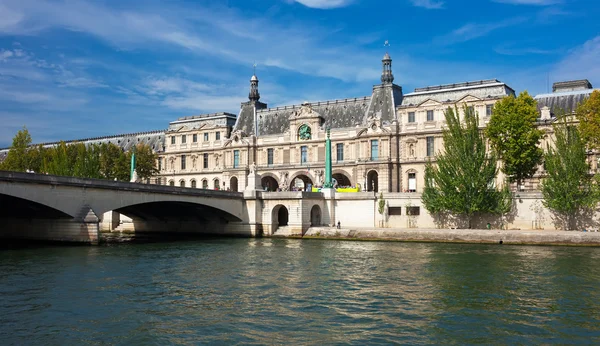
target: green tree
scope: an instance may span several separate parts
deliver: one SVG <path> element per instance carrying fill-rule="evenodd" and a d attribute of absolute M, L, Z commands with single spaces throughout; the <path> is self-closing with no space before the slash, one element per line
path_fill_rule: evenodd
<path fill-rule="evenodd" d="M 121 148 L 116 145 L 112 143 L 102 143 L 99 148 L 100 154 L 99 153 L 100 167 L 100 171 L 101 175 L 104 179 L 115 180 L 113 179 L 121 180 L 118 178 L 123 176 L 119 172 L 121 168 L 121 162 L 126 155 Z"/>
<path fill-rule="evenodd" d="M 148 179 L 153 176 L 159 173 L 157 166 L 158 155 L 154 153 L 151 147 L 146 144 L 141 143 L 136 146 L 136 169 L 138 178 L 143 179 Z M 131 159 L 131 150 L 128 154 L 129 163 Z"/>
<path fill-rule="evenodd" d="M 579 120 L 579 130 L 582 138 L 589 148 L 600 149 L 600 90 L 595 90 L 586 101 L 582 103 L 577 107 L 576 112 L 577 119 Z"/>
<path fill-rule="evenodd" d="M 516 182 L 519 187 L 524 180 L 533 176 L 542 160 L 543 152 L 539 145 L 543 132 L 536 127 L 536 121 L 538 116 L 537 103 L 525 90 L 516 98 L 512 96 L 506 97 L 496 103 L 493 109 L 493 113 L 485 131 L 491 145 L 503 162 L 502 170 L 511 182 Z"/>
<path fill-rule="evenodd" d="M 598 200 L 596 190 L 596 186 L 593 182 L 593 176 L 589 174 L 589 166 L 587 162 L 586 147 L 578 129 L 574 126 L 568 124 L 564 115 L 561 120 L 554 124 L 554 146 L 548 145 L 547 151 L 544 156 L 544 164 L 547 175 L 542 181 L 541 188 L 544 199 L 543 204 L 555 213 L 561 222 L 564 229 L 575 229 L 577 216 L 582 212 L 596 205 Z"/>
<path fill-rule="evenodd" d="M 458 108 L 448 108 L 445 113 L 447 128 L 443 131 L 444 151 L 436 156 L 437 163 L 427 162 L 425 169 L 425 186 L 422 198 L 425 208 L 432 214 L 449 214 L 465 218 L 470 229 L 472 225 L 472 220 L 475 215 L 484 213 L 501 214 L 507 212 L 510 208 L 510 194 L 507 188 L 499 190 L 495 187 L 495 181 L 497 174 L 497 157 L 495 153 L 486 151 L 486 143 L 478 125 L 478 118 L 471 108 L 463 107 L 464 120 L 461 124 Z"/>
<path fill-rule="evenodd" d="M 63 176 L 73 176 L 73 166 L 69 159 L 68 147 L 64 141 L 61 141 L 55 146 L 47 149 L 47 153 L 44 158 L 43 170 L 49 174 Z"/>
<path fill-rule="evenodd" d="M 24 172 L 29 169 L 29 160 L 28 149 L 32 142 L 32 138 L 25 126 L 20 130 L 19 130 L 13 139 L 12 145 L 9 150 L 6 158 L 2 163 L 0 168 L 3 170 Z"/>

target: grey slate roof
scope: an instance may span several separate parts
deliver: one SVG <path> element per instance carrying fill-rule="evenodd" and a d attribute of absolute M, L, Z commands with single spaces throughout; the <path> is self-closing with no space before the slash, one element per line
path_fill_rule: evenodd
<path fill-rule="evenodd" d="M 380 118 L 382 122 L 390 122 L 396 119 L 395 110 L 402 102 L 403 98 L 401 87 L 394 84 L 389 84 L 385 85 L 378 85 L 374 86 L 369 107 L 362 122 L 364 124 L 366 123 L 367 119 L 373 117 Z"/>
<path fill-rule="evenodd" d="M 538 110 L 545 106 L 549 107 L 552 115 L 554 115 L 563 111 L 568 114 L 574 112 L 579 104 L 585 100 L 594 90 L 600 90 L 600 89 L 583 89 L 585 90 L 580 90 L 561 92 L 557 92 L 546 94 L 541 94 L 534 97 L 537 102 Z"/>
<path fill-rule="evenodd" d="M 143 143 L 149 145 L 154 151 L 163 151 L 165 135 L 165 130 L 158 130 L 156 131 L 143 132 L 100 137 L 64 141 L 67 144 L 81 143 L 88 144 L 93 144 L 112 143 L 122 148 L 127 151 L 135 145 L 139 143 Z M 41 145 L 45 147 L 53 147 L 61 142 L 48 142 L 46 143 L 35 144 L 37 145 Z M 3 160 L 8 152 L 9 148 L 0 149 L 0 161 Z"/>
<path fill-rule="evenodd" d="M 233 126 L 235 122 L 236 116 L 235 114 L 224 112 L 219 112 L 217 113 L 205 114 L 193 116 L 181 117 L 176 120 L 169 123 L 169 131 L 176 130 L 183 126 L 190 128 L 198 128 L 204 125 Z"/>
<path fill-rule="evenodd" d="M 491 98 L 497 98 L 510 95 L 514 95 L 514 90 L 506 85 L 506 84 L 495 79 L 485 80 L 427 87 L 423 88 L 416 88 L 413 93 L 405 94 L 402 102 L 402 106 L 416 106 L 429 99 L 441 102 L 455 102 L 469 95 L 482 99 Z"/>
<path fill-rule="evenodd" d="M 371 97 L 359 97 L 361 98 L 344 99 L 316 102 L 310 103 L 312 109 L 324 118 L 323 128 L 341 128 L 352 127 L 362 123 L 370 103 Z M 283 133 L 289 129 L 289 118 L 293 113 L 301 108 L 301 104 L 288 106 L 257 110 L 258 122 L 258 135 L 270 135 Z"/>

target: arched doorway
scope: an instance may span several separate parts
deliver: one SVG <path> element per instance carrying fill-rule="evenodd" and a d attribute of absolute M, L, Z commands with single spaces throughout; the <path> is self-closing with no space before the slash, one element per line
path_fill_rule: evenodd
<path fill-rule="evenodd" d="M 215 179 L 214 182 L 214 188 L 215 190 L 219 190 L 220 188 L 220 183 L 219 179 Z"/>
<path fill-rule="evenodd" d="M 235 177 L 231 177 L 230 182 L 230 190 L 236 192 L 238 191 L 238 181 L 237 177 L 233 176 Z"/>
<path fill-rule="evenodd" d="M 334 187 L 351 187 L 352 185 L 350 180 L 345 174 L 341 173 L 335 173 L 331 176 L 334 180 L 335 178 Z M 337 181 L 337 186 L 335 186 L 335 184 Z"/>
<path fill-rule="evenodd" d="M 318 205 L 314 205 L 311 209 L 311 227 L 320 226 L 321 226 L 321 209 Z"/>
<path fill-rule="evenodd" d="M 307 176 L 303 174 L 301 174 L 292 179 L 290 186 L 290 191 L 311 191 L 313 183 L 311 179 Z"/>
<path fill-rule="evenodd" d="M 267 191 L 277 191 L 279 187 L 279 185 L 276 179 L 270 176 L 265 176 L 261 178 L 261 184 L 264 190 Z"/>
<path fill-rule="evenodd" d="M 371 171 L 367 174 L 367 191 L 371 191 L 378 192 L 378 174 L 375 170 Z"/>
<path fill-rule="evenodd" d="M 287 226 L 289 221 L 289 214 L 288 210 L 285 206 L 281 205 L 278 205 L 273 209 L 272 214 L 272 220 L 273 232 L 275 232 L 278 228 L 283 226 Z"/>

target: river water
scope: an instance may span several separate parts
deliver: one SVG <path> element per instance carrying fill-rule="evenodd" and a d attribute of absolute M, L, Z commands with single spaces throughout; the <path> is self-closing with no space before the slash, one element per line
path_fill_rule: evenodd
<path fill-rule="evenodd" d="M 446 244 L 269 239 L 246 239 L 217 238 L 178 242 L 106 245 L 94 247 L 80 246 L 43 247 L 0 250 L 0 338 L 2 345 L 30 345 L 110 344 L 123 345 L 200 344 L 431 344 L 600 343 L 600 248 Z"/>

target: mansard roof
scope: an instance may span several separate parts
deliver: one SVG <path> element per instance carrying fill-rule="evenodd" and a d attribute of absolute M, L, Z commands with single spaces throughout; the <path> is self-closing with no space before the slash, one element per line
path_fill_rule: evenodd
<path fill-rule="evenodd" d="M 589 89 L 577 90 L 560 92 L 556 92 L 544 94 L 539 94 L 534 97 L 537 102 L 538 111 L 545 106 L 549 107 L 552 114 L 556 114 L 563 111 L 567 114 L 574 112 L 579 104 L 583 102 L 595 90 L 600 90 L 600 89 L 593 89 Z"/>
<path fill-rule="evenodd" d="M 63 141 L 67 144 L 83 143 L 86 144 L 94 144 L 111 143 L 123 148 L 123 150 L 127 151 L 136 144 L 141 143 L 148 145 L 155 151 L 162 151 L 164 143 L 165 131 L 163 130 L 152 131 L 115 135 Z M 41 145 L 44 147 L 50 147 L 58 145 L 61 142 L 48 142 L 36 144 L 34 145 Z M 0 149 L 0 162 L 4 157 L 10 148 L 6 148 L 4 149 Z"/>
<path fill-rule="evenodd" d="M 179 118 L 175 121 L 170 122 L 168 131 L 176 131 L 184 125 L 188 128 L 196 128 L 201 127 L 205 125 L 210 125 L 231 126 L 235 123 L 236 115 L 231 113 L 225 112 L 218 112 L 216 113 L 204 114 L 192 116 L 182 117 Z"/>
<path fill-rule="evenodd" d="M 309 103 L 312 109 L 323 117 L 324 121 L 323 128 L 338 128 L 353 127 L 363 122 L 366 113 L 371 101 L 371 97 L 360 97 L 356 98 L 334 100 L 315 102 Z M 270 135 L 283 133 L 289 129 L 289 117 L 296 111 L 300 109 L 303 105 L 294 105 L 263 109 L 257 109 L 258 127 L 258 135 Z"/>
<path fill-rule="evenodd" d="M 403 107 L 416 106 L 429 99 L 441 102 L 456 102 L 469 95 L 481 99 L 493 99 L 515 94 L 514 90 L 502 82 L 495 79 L 484 80 L 460 83 L 432 86 L 421 88 L 416 88 L 414 92 L 406 94 L 404 96 L 402 104 Z"/>

